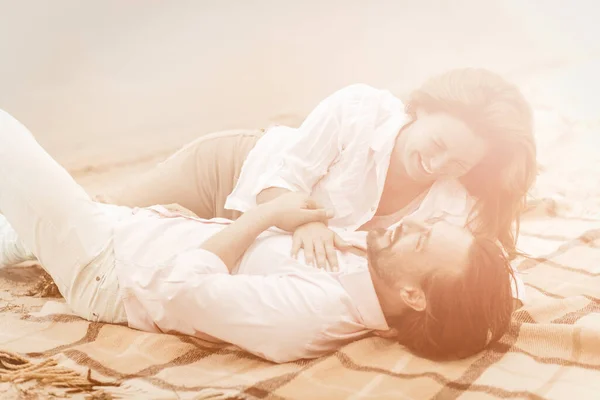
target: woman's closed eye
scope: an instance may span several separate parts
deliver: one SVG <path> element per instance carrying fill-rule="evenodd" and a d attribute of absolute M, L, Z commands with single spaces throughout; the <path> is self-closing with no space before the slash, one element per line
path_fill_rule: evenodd
<path fill-rule="evenodd" d="M 447 148 L 446 144 L 440 139 L 438 138 L 434 138 L 433 141 L 434 146 L 438 149 L 441 150 L 446 150 Z"/>

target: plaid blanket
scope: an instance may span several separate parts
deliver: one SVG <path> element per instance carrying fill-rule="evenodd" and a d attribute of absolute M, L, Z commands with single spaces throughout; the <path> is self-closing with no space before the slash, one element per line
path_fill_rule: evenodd
<path fill-rule="evenodd" d="M 598 398 L 600 389 L 600 221 L 553 219 L 527 221 L 522 225 L 521 248 L 538 257 L 518 262 L 527 288 L 528 301 L 515 313 L 509 332 L 496 344 L 481 354 L 456 362 L 436 363 L 413 356 L 402 347 L 384 339 L 374 337 L 355 342 L 328 356 L 318 359 L 278 365 L 263 361 L 229 345 L 216 345 L 189 337 L 139 332 L 125 327 L 87 322 L 69 314 L 60 301 L 50 301 L 37 313 L 21 314 L 5 298 L 0 300 L 0 374 L 0 393 L 13 398 L 47 398 L 51 396 L 86 396 L 90 398 L 183 399 L 475 399 L 496 398 L 570 399 Z M 89 385 L 57 384 L 57 377 L 74 375 L 86 381 Z M 49 366 L 34 380 L 25 373 L 44 363 Z M 3 351 L 21 355 L 22 359 L 2 358 Z M 11 280 L 6 272 L 0 272 L 0 280 Z M 20 376 L 14 373 L 16 367 L 24 371 Z M 63 368 L 58 372 L 51 373 L 52 368 Z"/>

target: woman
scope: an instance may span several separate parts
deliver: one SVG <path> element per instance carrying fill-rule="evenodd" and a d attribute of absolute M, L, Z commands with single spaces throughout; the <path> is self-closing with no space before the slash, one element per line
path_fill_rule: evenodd
<path fill-rule="evenodd" d="M 109 197 L 110 202 L 131 206 L 178 203 L 204 218 L 217 217 L 235 218 L 253 206 L 289 190 L 309 192 L 322 206 L 333 209 L 335 217 L 329 221 L 330 225 L 352 230 L 390 227 L 408 216 L 441 216 L 497 239 L 511 257 L 517 254 L 515 246 L 519 217 L 536 174 L 536 148 L 532 130 L 532 117 L 530 107 L 518 89 L 494 73 L 481 69 L 457 69 L 435 77 L 410 94 L 404 104 L 390 93 L 364 85 L 354 85 L 338 91 L 320 103 L 299 128 L 275 127 L 265 132 L 244 132 L 204 137 L 187 146 L 136 182 L 129 183 Z M 333 248 L 345 245 L 324 223 L 313 223 L 294 230 L 295 253 L 303 247 L 308 261 L 315 258 L 318 266 L 337 268 Z"/>
<path fill-rule="evenodd" d="M 268 197 L 267 187 L 309 191 L 338 213 L 352 215 L 343 221 L 337 217 L 337 224 L 352 229 L 389 226 L 418 208 L 430 196 L 446 191 L 460 197 L 463 186 L 474 206 L 465 211 L 473 228 L 497 237 L 509 254 L 516 254 L 514 228 L 536 174 L 536 148 L 532 130 L 532 117 L 530 107 L 518 89 L 494 73 L 481 69 L 457 69 L 435 77 L 410 94 L 405 104 L 386 91 L 377 90 L 364 85 L 356 85 L 340 90 L 319 104 L 299 128 L 275 127 L 264 133 L 257 131 L 239 131 L 202 137 L 178 152 L 137 181 L 129 183 L 108 198 L 117 204 L 142 206 L 154 204 L 178 203 L 202 217 L 236 217 L 255 202 Z M 434 183 L 443 181 L 445 189 L 431 193 Z M 365 191 L 372 177 L 378 184 Z M 446 185 L 452 179 L 457 179 L 460 185 Z M 370 169 L 365 165 L 376 162 L 377 166 Z M 448 206 L 439 201 L 436 206 Z"/>

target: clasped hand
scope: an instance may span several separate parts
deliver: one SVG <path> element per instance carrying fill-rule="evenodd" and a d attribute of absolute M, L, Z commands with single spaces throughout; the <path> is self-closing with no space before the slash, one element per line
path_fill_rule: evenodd
<path fill-rule="evenodd" d="M 346 242 L 337 234 L 327 227 L 327 221 L 333 216 L 333 212 L 324 209 L 313 199 L 308 194 L 293 192 L 284 194 L 264 204 L 272 213 L 273 225 L 289 232 L 293 232 L 293 243 L 291 253 L 293 257 L 297 257 L 299 251 L 303 248 L 305 261 L 309 264 L 315 265 L 315 260 L 317 267 L 336 271 L 339 267 L 336 250 L 345 250 L 353 246 Z"/>

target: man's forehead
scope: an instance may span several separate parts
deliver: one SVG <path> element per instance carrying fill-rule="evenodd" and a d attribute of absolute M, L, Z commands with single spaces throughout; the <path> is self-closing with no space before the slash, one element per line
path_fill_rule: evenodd
<path fill-rule="evenodd" d="M 456 225 L 449 222 L 442 216 L 438 216 L 434 217 L 431 217 L 424 220 L 418 219 L 406 219 L 401 225 L 407 227 L 416 228 L 416 231 L 420 231 L 429 235 L 434 234 L 439 237 L 443 237 L 455 235 L 465 239 L 472 238 L 472 233 L 467 228 Z"/>
<path fill-rule="evenodd" d="M 441 221 L 437 221 L 430 226 L 431 234 L 429 234 L 439 240 L 462 241 L 469 242 L 473 240 L 473 235 L 467 228 L 455 225 L 443 220 Z"/>

